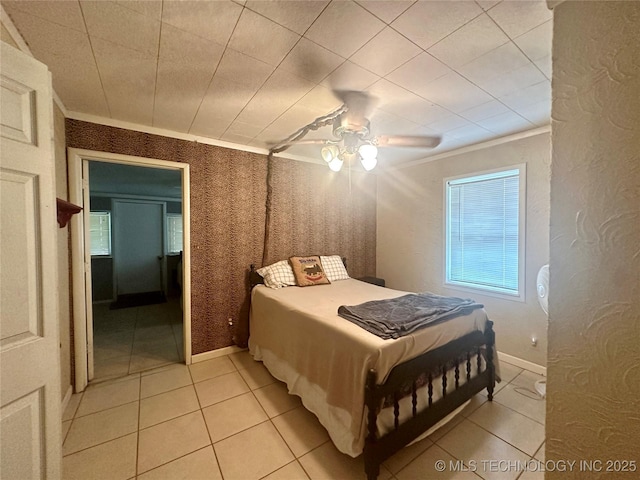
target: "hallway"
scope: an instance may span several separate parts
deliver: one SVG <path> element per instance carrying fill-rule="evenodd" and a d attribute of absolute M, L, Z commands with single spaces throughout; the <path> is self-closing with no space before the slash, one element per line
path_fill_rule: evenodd
<path fill-rule="evenodd" d="M 94 304 L 93 308 L 94 348 L 94 382 L 124 376 L 173 363 L 184 362 L 182 313 L 178 298 L 170 298 L 166 303 L 110 310 L 108 303 Z"/>

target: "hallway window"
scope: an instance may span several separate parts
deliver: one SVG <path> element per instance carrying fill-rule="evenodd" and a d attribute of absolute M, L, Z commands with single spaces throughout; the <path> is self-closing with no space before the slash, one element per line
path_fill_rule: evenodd
<path fill-rule="evenodd" d="M 111 212 L 107 211 L 90 211 L 90 252 L 92 256 L 107 256 L 111 255 Z"/>
<path fill-rule="evenodd" d="M 450 179 L 445 182 L 446 200 L 445 281 L 447 285 L 471 288 L 509 296 L 523 297 L 524 204 L 525 194 L 525 165 L 515 168 Z"/>
<path fill-rule="evenodd" d="M 167 214 L 166 222 L 167 234 L 167 246 L 168 254 L 179 254 L 183 249 L 183 233 L 182 214 Z"/>

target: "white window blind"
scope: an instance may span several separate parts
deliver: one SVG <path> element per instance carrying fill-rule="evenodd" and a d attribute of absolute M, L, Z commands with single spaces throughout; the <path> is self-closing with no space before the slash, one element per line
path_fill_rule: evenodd
<path fill-rule="evenodd" d="M 182 214 L 167 214 L 166 222 L 167 232 L 167 239 L 168 253 L 180 253 L 183 249 L 183 233 Z"/>
<path fill-rule="evenodd" d="M 111 215 L 109 211 L 90 211 L 90 252 L 92 256 L 106 256 L 111 255 Z"/>
<path fill-rule="evenodd" d="M 520 240 L 519 236 L 521 191 L 520 178 L 521 168 L 453 180 L 446 182 L 446 283 L 475 288 L 511 295 L 520 295 Z"/>

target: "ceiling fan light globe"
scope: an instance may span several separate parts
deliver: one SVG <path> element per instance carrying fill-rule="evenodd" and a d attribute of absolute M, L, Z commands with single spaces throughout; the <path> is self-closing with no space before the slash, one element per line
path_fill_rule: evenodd
<path fill-rule="evenodd" d="M 367 160 L 375 160 L 377 156 L 378 150 L 376 146 L 371 144 L 363 144 L 359 146 L 358 152 L 364 161 Z"/>
<path fill-rule="evenodd" d="M 339 172 L 340 171 L 342 167 L 344 162 L 338 158 L 334 158 L 334 159 L 330 161 L 328 165 L 331 170 L 335 172 Z"/>
<path fill-rule="evenodd" d="M 338 148 L 334 145 L 328 145 L 330 146 L 326 146 L 321 149 L 321 155 L 324 161 L 328 163 L 335 159 L 338 156 L 339 152 Z"/>
<path fill-rule="evenodd" d="M 377 157 L 369 158 L 362 157 L 361 162 L 361 163 L 363 167 L 366 171 L 370 171 L 374 169 L 376 167 L 377 163 Z"/>

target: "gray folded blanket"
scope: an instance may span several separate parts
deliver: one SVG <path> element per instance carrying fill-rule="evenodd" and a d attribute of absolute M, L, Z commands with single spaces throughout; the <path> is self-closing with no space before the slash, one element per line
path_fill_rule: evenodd
<path fill-rule="evenodd" d="M 440 322 L 463 315 L 466 315 L 483 306 L 470 299 L 440 296 L 428 292 L 419 294 L 409 294 L 399 297 L 390 299 L 369 301 L 355 306 L 339 306 L 338 315 L 374 334 L 384 339 L 395 339 L 409 334 L 415 331 Z"/>

